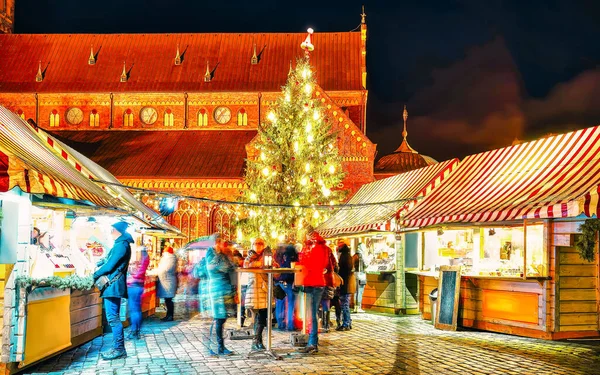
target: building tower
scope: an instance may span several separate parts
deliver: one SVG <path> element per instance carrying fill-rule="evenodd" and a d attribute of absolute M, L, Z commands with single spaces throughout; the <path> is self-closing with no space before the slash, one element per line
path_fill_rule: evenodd
<path fill-rule="evenodd" d="M 14 18 L 14 10 L 15 0 L 0 0 L 0 33 L 8 34 L 13 32 Z"/>

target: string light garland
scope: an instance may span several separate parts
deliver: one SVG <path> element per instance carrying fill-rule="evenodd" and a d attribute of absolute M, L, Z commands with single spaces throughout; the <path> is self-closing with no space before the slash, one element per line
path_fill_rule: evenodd
<path fill-rule="evenodd" d="M 293 209 L 319 209 L 323 210 L 342 209 L 350 209 L 370 206 L 385 205 L 401 203 L 422 199 L 422 196 L 377 202 L 355 203 L 330 204 L 326 205 L 302 205 L 297 202 L 294 204 L 265 204 L 256 202 L 248 202 L 221 200 L 189 195 L 176 194 L 169 192 L 140 188 L 128 185 L 95 179 L 91 180 L 95 182 L 104 185 L 118 186 L 143 193 L 188 200 L 193 200 L 221 205 L 228 205 L 254 207 L 274 208 Z"/>

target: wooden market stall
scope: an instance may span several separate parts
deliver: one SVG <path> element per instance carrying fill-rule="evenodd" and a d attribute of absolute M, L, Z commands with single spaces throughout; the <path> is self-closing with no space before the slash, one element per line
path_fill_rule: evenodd
<path fill-rule="evenodd" d="M 316 229 L 326 239 L 349 238 L 352 251 L 356 252 L 358 246 L 364 246 L 365 260 L 369 263 L 366 272 L 367 279 L 361 307 L 371 310 L 398 314 L 417 313 L 417 281 L 415 275 L 404 273 L 408 269 L 418 269 L 416 250 L 411 248 L 410 252 L 405 251 L 405 236 L 399 232 L 398 219 L 412 208 L 418 200 L 430 193 L 456 168 L 459 160 L 454 159 L 432 165 L 366 184 L 347 202 L 348 208 L 341 209 Z M 414 242 L 409 234 L 408 242 Z"/>
<path fill-rule="evenodd" d="M 419 307 L 424 319 L 431 317 L 430 292 L 438 286 L 438 268 L 443 265 L 462 265 L 462 273 L 458 317 L 459 326 L 547 339 L 559 339 L 600 335 L 599 316 L 600 296 L 598 252 L 596 243 L 592 262 L 582 259 L 574 243 L 581 237 L 581 224 L 598 215 L 600 126 L 582 130 L 466 157 L 448 179 L 404 217 L 405 230 L 416 234 L 420 253 L 419 270 L 414 272 L 419 278 Z"/>
<path fill-rule="evenodd" d="M 0 369 L 6 373 L 19 371 L 32 364 L 94 338 L 102 333 L 102 306 L 98 291 L 93 288 L 89 276 L 95 266 L 95 261 L 106 254 L 108 245 L 105 240 L 110 220 L 120 219 L 145 222 L 149 219 L 130 193 L 97 184 L 92 179 L 106 179 L 108 172 L 95 168 L 92 162 L 81 156 L 41 130 L 32 127 L 4 108 L 0 106 L 0 204 L 2 216 L 0 238 L 0 282 L 2 301 L 2 347 Z"/>

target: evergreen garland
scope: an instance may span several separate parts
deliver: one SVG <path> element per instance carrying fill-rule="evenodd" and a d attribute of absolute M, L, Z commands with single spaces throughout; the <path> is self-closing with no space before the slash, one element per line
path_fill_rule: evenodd
<path fill-rule="evenodd" d="M 32 278 L 28 276 L 18 276 L 15 281 L 17 286 L 25 288 L 32 287 L 51 287 L 64 290 L 66 289 L 85 290 L 90 290 L 94 288 L 93 278 L 90 276 L 86 276 L 82 277 L 77 275 L 69 275 L 71 276 L 61 277 L 55 276 L 37 279 Z"/>
<path fill-rule="evenodd" d="M 584 222 L 579 228 L 582 233 L 578 238 L 575 245 L 579 252 L 581 258 L 589 262 L 593 261 L 595 257 L 596 235 L 597 232 L 600 231 L 600 219 L 589 219 Z"/>

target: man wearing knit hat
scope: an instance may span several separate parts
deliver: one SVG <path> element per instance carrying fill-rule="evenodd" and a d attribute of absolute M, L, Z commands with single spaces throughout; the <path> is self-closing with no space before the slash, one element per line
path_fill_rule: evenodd
<path fill-rule="evenodd" d="M 104 301 L 104 306 L 107 320 L 111 328 L 113 335 L 113 342 L 112 349 L 106 352 L 102 353 L 102 358 L 106 360 L 111 360 L 121 358 L 125 358 L 127 355 L 125 350 L 123 328 L 122 324 L 120 320 L 119 311 L 121 303 L 121 298 L 127 298 L 127 292 L 126 275 L 131 255 L 131 249 L 130 244 L 134 242 L 132 237 L 126 230 L 128 226 L 127 222 L 120 221 L 113 224 L 111 230 L 111 235 L 114 241 L 113 247 L 110 251 L 105 259 L 99 263 L 100 268 L 95 271 L 93 275 L 94 281 L 105 275 L 108 279 L 108 286 L 100 293 Z"/>

